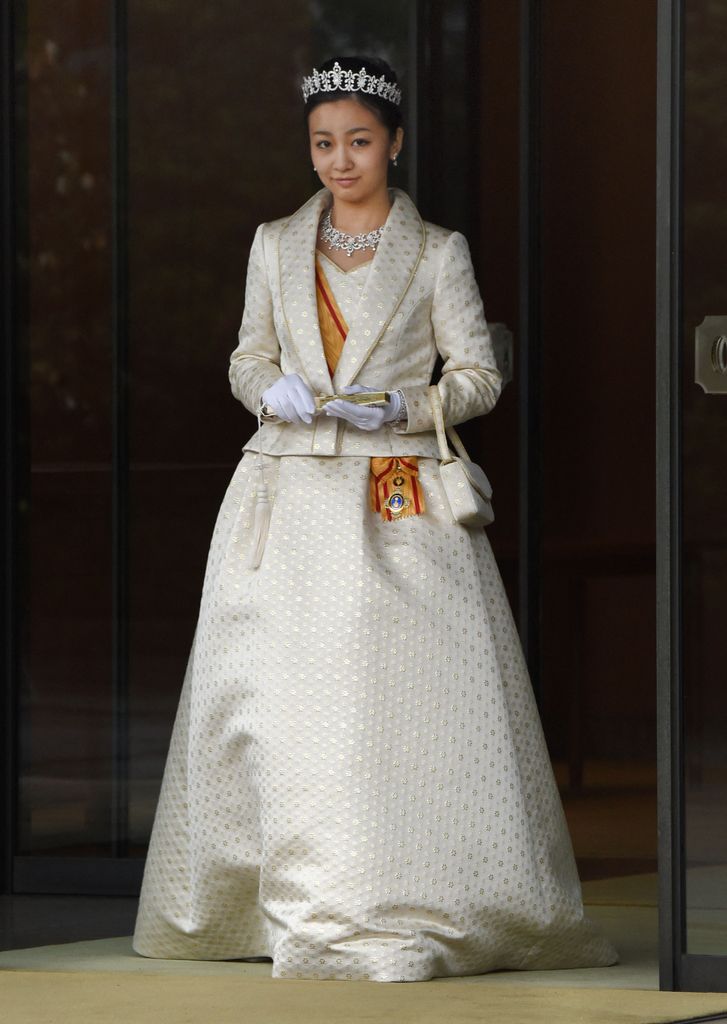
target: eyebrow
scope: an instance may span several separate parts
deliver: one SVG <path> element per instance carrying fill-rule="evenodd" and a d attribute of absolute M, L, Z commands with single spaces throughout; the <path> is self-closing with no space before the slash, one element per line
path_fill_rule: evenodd
<path fill-rule="evenodd" d="M 350 134 L 358 132 L 365 131 L 369 132 L 373 130 L 367 127 L 362 126 L 360 127 L 355 127 L 347 130 L 345 134 Z M 333 133 L 329 131 L 325 130 L 316 130 L 313 134 L 333 135 Z"/>

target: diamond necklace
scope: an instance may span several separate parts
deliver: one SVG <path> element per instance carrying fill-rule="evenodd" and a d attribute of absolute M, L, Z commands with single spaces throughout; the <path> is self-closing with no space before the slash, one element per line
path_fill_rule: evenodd
<path fill-rule="evenodd" d="M 382 234 L 384 225 L 365 234 L 352 235 L 335 229 L 331 222 L 331 212 L 329 208 L 324 218 L 321 233 L 321 237 L 331 249 L 345 251 L 349 257 L 356 251 L 368 249 L 376 250 Z"/>

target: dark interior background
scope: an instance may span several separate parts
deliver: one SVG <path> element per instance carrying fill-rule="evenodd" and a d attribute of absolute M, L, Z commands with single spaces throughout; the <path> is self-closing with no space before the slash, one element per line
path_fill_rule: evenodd
<path fill-rule="evenodd" d="M 105 4 L 27 0 L 18 30 L 19 357 L 20 573 L 19 604 L 19 856 L 143 857 L 196 618 L 208 544 L 221 498 L 255 422 L 230 393 L 226 370 L 241 315 L 248 249 L 257 223 L 292 212 L 316 188 L 305 144 L 297 82 L 313 64 L 339 49 L 381 52 L 400 71 L 409 100 L 409 147 L 393 184 L 415 188 L 424 217 L 464 231 L 470 240 L 488 320 L 506 323 L 515 333 L 515 376 L 492 415 L 466 426 L 465 440 L 494 483 L 497 519 L 489 534 L 515 609 L 518 548 L 518 169 L 519 4 L 490 2 L 423 5 L 432 30 L 423 43 L 412 35 L 413 4 L 400 2 L 337 5 L 321 2 L 149 1 L 128 3 L 128 494 L 126 702 L 120 710 L 113 688 L 112 582 L 112 426 L 117 413 L 112 369 L 113 233 L 111 21 Z M 584 877 L 655 867 L 654 468 L 655 0 L 587 4 L 549 0 L 543 4 L 543 476 L 543 717 Z M 114 737 L 121 712 L 128 733 L 128 760 L 121 788 Z M 121 804 L 125 822 L 121 847 L 115 817 Z M 410 101 L 416 80 L 420 118 Z"/>
<path fill-rule="evenodd" d="M 654 385 L 655 239 L 656 0 L 577 5 L 568 0 L 547 0 L 542 6 L 542 175 L 540 184 L 542 239 L 542 508 L 541 711 L 583 879 L 656 869 L 655 544 L 655 389 Z M 507 323 L 515 332 L 515 378 L 491 415 L 468 426 L 466 435 L 494 482 L 497 520 L 488 530 L 513 604 L 517 608 L 518 509 L 518 73 L 519 12 L 516 4 L 480 4 L 480 34 L 477 268 L 488 319 Z"/>
<path fill-rule="evenodd" d="M 544 717 L 553 755 L 566 763 L 570 797 L 566 803 L 584 875 L 655 869 L 656 826 L 655 587 L 655 215 L 656 1 L 579 4 L 553 0 L 543 6 L 543 436 L 544 502 L 543 649 Z"/>

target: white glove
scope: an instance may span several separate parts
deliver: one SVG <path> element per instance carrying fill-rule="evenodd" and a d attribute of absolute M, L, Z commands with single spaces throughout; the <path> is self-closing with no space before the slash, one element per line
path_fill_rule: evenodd
<path fill-rule="evenodd" d="M 401 408 L 401 396 L 393 390 L 390 394 L 390 400 L 384 406 L 367 406 L 341 400 L 334 400 L 325 404 L 324 410 L 327 415 L 335 415 L 348 421 L 360 429 L 370 431 L 378 429 L 382 424 L 397 419 Z M 385 390 L 356 384 L 343 387 L 342 391 L 347 394 Z"/>
<path fill-rule="evenodd" d="M 296 373 L 285 375 L 264 391 L 261 397 L 261 402 L 269 405 L 279 418 L 289 422 L 298 423 L 302 422 L 311 423 L 315 409 L 315 405 L 312 392 L 303 379 Z"/>

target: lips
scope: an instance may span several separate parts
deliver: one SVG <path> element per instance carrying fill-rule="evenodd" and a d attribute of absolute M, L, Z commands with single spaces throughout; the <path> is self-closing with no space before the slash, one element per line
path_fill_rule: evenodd
<path fill-rule="evenodd" d="M 349 185 L 354 183 L 359 179 L 353 178 L 339 178 L 333 180 L 340 185 Z"/>

